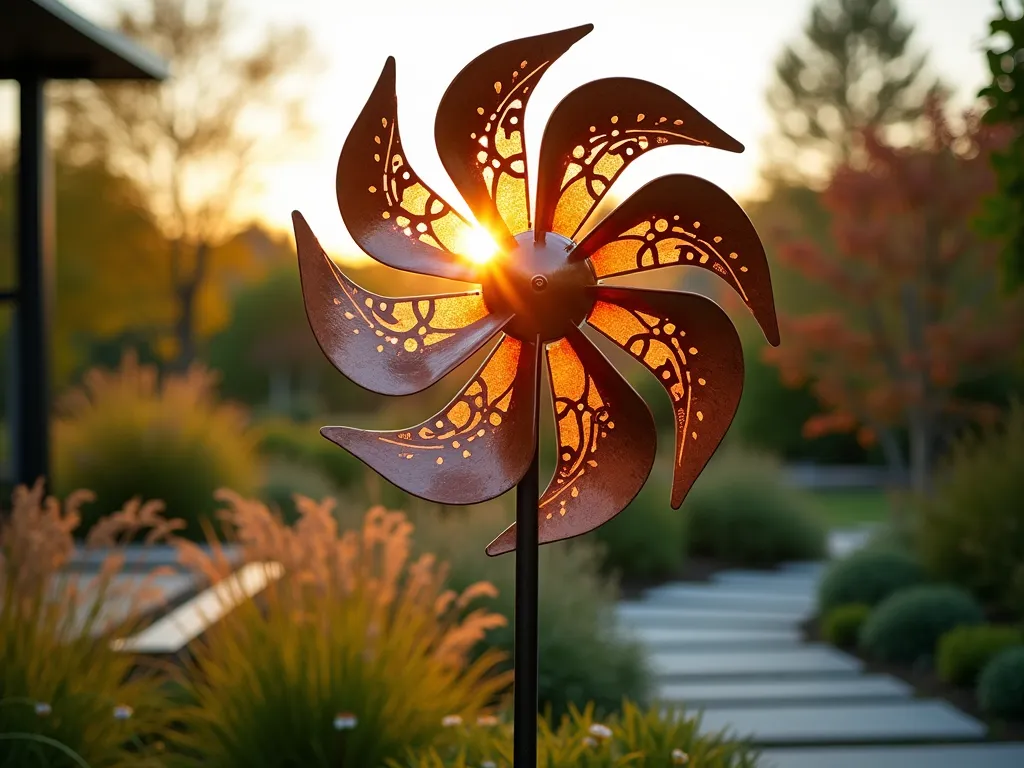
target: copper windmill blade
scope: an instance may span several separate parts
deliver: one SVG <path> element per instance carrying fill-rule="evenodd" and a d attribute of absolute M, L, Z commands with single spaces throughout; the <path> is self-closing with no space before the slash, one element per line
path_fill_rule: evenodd
<path fill-rule="evenodd" d="M 400 431 L 366 431 L 337 426 L 321 428 L 321 434 L 357 457 L 398 487 L 411 494 L 436 503 L 457 505 L 479 503 L 500 495 L 510 489 L 523 477 L 533 457 L 535 442 L 536 373 L 538 362 L 538 346 L 504 336 L 466 388 L 440 413 L 419 425 Z"/>
<path fill-rule="evenodd" d="M 592 23 L 578 27 L 507 42 L 485 52 L 468 64 L 453 80 L 441 100 L 435 120 L 435 140 L 442 163 L 478 220 L 490 230 L 500 246 L 510 249 L 516 247 L 512 237 L 531 228 L 524 134 L 525 108 L 545 70 L 576 42 L 593 29 Z"/>
<path fill-rule="evenodd" d="M 732 421 L 739 404 L 744 382 L 744 362 L 739 336 L 727 314 L 710 299 L 696 294 L 599 286 L 590 290 L 596 301 L 587 319 L 588 323 L 630 354 L 653 373 L 669 394 L 675 414 L 676 438 L 671 505 L 678 508 L 692 485 L 719 445 Z"/>
<path fill-rule="evenodd" d="M 383 264 L 407 271 L 472 282 L 477 281 L 471 262 L 457 257 L 472 239 L 473 227 L 422 181 L 410 165 L 402 147 L 397 121 L 397 100 L 395 88 L 395 60 L 389 57 L 374 89 L 344 144 L 337 167 L 337 197 L 341 214 L 347 228 L 361 249 Z"/>
<path fill-rule="evenodd" d="M 464 293 L 394 299 L 377 295 L 363 289 L 347 278 L 324 251 L 302 215 L 295 211 L 293 217 L 304 303 L 311 328 L 324 354 L 338 370 L 360 386 L 384 395 L 405 395 L 421 391 L 436 382 L 476 352 L 509 321 L 510 313 L 490 313 L 479 291 Z"/>
<path fill-rule="evenodd" d="M 595 276 L 602 278 L 676 265 L 694 265 L 713 272 L 725 281 L 738 293 L 758 322 L 768 342 L 777 347 L 780 340 L 767 256 L 755 228 L 740 206 L 724 190 L 705 180 L 691 175 L 669 175 L 654 180 L 637 191 L 597 225 L 570 255 L 570 262 L 589 257 Z"/>
<path fill-rule="evenodd" d="M 648 81 L 630 78 L 608 78 L 590 82 L 569 93 L 556 107 L 546 126 L 541 147 L 538 172 L 536 233 L 554 232 L 574 240 L 585 222 L 623 170 L 634 160 L 651 149 L 669 145 L 700 145 L 742 153 L 743 146 L 671 91 Z"/>
<path fill-rule="evenodd" d="M 629 504 L 645 483 L 654 462 L 657 438 L 653 417 L 646 404 L 583 333 L 573 326 L 567 336 L 547 345 L 548 368 L 554 398 L 559 455 L 555 476 L 539 500 L 539 542 L 543 544 L 577 536 L 595 529 L 614 517 Z M 499 555 L 515 549 L 516 536 L 514 523 L 487 547 L 488 555 Z"/>

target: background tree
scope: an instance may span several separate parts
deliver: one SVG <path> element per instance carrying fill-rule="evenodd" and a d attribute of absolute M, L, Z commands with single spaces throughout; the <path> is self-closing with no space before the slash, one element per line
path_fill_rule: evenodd
<path fill-rule="evenodd" d="M 858 430 L 862 442 L 878 441 L 892 469 L 909 469 L 913 488 L 926 493 L 935 457 L 954 430 L 968 420 L 992 414 L 993 407 L 964 396 L 964 385 L 1003 365 L 1007 355 L 1024 341 L 1024 294 L 1000 298 L 994 270 L 998 246 L 977 233 L 971 221 L 981 201 L 995 186 L 988 155 L 1001 143 L 998 134 L 969 112 L 956 127 L 944 115 L 942 101 L 933 99 L 926 109 L 926 139 L 916 148 L 894 148 L 876 132 L 866 135 L 862 167 L 841 166 L 834 174 L 822 198 L 829 213 L 834 250 L 830 253 L 806 239 L 794 239 L 780 253 L 785 262 L 842 300 L 834 309 L 780 318 L 785 345 L 767 351 L 767 359 L 779 366 L 787 382 L 809 380 L 825 411 L 805 423 L 805 434 Z M 899 428 L 907 429 L 907 445 L 897 437 Z"/>
<path fill-rule="evenodd" d="M 1005 151 L 994 153 L 992 157 L 998 180 L 998 193 L 988 201 L 983 221 L 986 230 L 1005 239 L 1003 255 L 1003 271 L 1009 290 L 1024 284 L 1024 8 L 1014 16 L 1002 0 L 998 5 L 998 16 L 989 24 L 994 43 L 986 53 L 993 82 L 979 93 L 991 105 L 985 116 L 986 122 L 1008 125 L 1015 135 Z"/>
<path fill-rule="evenodd" d="M 243 273 L 252 267 L 245 250 L 222 247 L 240 227 L 237 206 L 244 193 L 252 189 L 254 167 L 279 158 L 303 127 L 300 79 L 309 49 L 306 32 L 299 29 L 273 29 L 255 44 L 232 34 L 240 28 L 225 0 L 147 0 L 123 4 L 117 12 L 117 27 L 171 62 L 172 76 L 165 84 L 77 84 L 59 100 L 64 112 L 66 137 L 78 152 L 108 157 L 113 167 L 133 180 L 142 190 L 147 204 L 166 239 L 162 275 L 174 305 L 170 350 L 177 368 L 185 366 L 196 357 L 199 336 L 226 322 L 227 311 L 215 312 L 205 328 L 200 325 L 203 308 L 223 307 L 222 287 L 228 274 Z"/>
<path fill-rule="evenodd" d="M 59 388 L 68 383 L 76 371 L 89 363 L 89 348 L 99 340 L 111 340 L 131 333 L 139 339 L 153 338 L 174 319 L 170 294 L 162 287 L 167 284 L 166 263 L 156 257 L 165 241 L 147 209 L 143 193 L 131 180 L 113 173 L 100 159 L 92 158 L 83 163 L 74 163 L 65 147 L 58 146 L 54 154 L 55 240 L 56 279 L 53 333 L 55 382 Z M 9 156 L 0 174 L 0 274 L 13 275 L 14 192 L 16 172 Z"/>
<path fill-rule="evenodd" d="M 928 82 L 924 73 L 926 54 L 912 51 L 913 28 L 899 13 L 894 0 L 818 0 L 812 9 L 801 39 L 785 47 L 777 62 L 775 81 L 768 91 L 768 103 L 776 122 L 776 132 L 767 143 L 772 165 L 768 173 L 786 180 L 822 180 L 836 164 L 853 162 L 858 158 L 858 137 L 865 127 L 886 128 L 908 124 L 918 117 L 926 94 L 938 87 L 935 81 Z"/>

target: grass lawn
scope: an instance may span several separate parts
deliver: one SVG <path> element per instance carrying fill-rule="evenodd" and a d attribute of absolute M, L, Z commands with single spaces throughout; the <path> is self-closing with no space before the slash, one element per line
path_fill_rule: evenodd
<path fill-rule="evenodd" d="M 883 489 L 852 489 L 843 490 L 816 491 L 811 494 L 817 502 L 827 526 L 831 528 L 856 527 L 862 524 L 882 522 L 888 519 L 890 508 L 889 500 Z"/>

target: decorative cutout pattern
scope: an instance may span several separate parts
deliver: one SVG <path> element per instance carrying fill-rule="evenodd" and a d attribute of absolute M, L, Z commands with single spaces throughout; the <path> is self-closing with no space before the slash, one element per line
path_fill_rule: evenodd
<path fill-rule="evenodd" d="M 435 137 L 442 162 L 479 221 L 506 247 L 514 247 L 511 238 L 531 228 L 524 132 L 525 110 L 529 99 L 546 69 L 573 44 L 592 29 L 592 24 L 580 27 L 512 41 L 491 49 L 468 64 L 451 83 L 439 106 L 435 126 Z"/>
<path fill-rule="evenodd" d="M 616 426 L 608 406 L 592 376 L 587 372 L 571 345 L 565 338 L 547 345 L 547 358 L 550 369 L 558 437 L 559 455 L 553 488 L 548 489 L 540 501 L 540 509 L 549 521 L 555 513 L 565 516 L 567 500 L 579 497 L 578 481 L 590 470 L 596 470 L 598 466 L 598 451 L 600 443 Z"/>
<path fill-rule="evenodd" d="M 652 416 L 642 400 L 581 331 L 572 327 L 564 338 L 548 344 L 546 349 L 558 437 L 558 462 L 555 474 L 539 501 L 539 541 L 544 543 L 577 536 L 600 526 L 625 508 L 645 482 L 653 464 L 657 437 Z M 515 548 L 515 526 L 511 526 L 488 547 L 488 554 L 500 554 Z"/>
<path fill-rule="evenodd" d="M 690 144 L 742 151 L 742 146 L 672 93 L 652 83 L 628 78 L 611 78 L 588 83 L 569 94 L 556 108 L 545 131 L 540 167 L 541 183 L 538 187 L 538 227 L 575 239 L 586 220 L 625 168 L 648 150 L 671 144 Z"/>
<path fill-rule="evenodd" d="M 710 300 L 695 294 L 600 287 L 595 290 L 596 300 L 587 322 L 643 364 L 658 380 L 669 394 L 675 415 L 676 441 L 672 506 L 678 509 L 690 486 L 716 449 L 731 422 L 741 395 L 744 375 L 742 351 L 738 336 L 728 316 Z"/>
<path fill-rule="evenodd" d="M 504 335 L 477 374 L 457 397 L 438 415 L 414 427 L 398 431 L 372 432 L 339 427 L 325 427 L 322 434 L 354 454 L 407 492 L 438 503 L 451 504 L 468 504 L 481 502 L 501 494 L 521 479 L 533 456 L 535 387 L 537 356 L 536 347 Z"/>
<path fill-rule="evenodd" d="M 493 434 L 508 413 L 523 343 L 510 337 L 505 337 L 480 371 L 442 415 L 432 422 L 425 422 L 417 428 L 377 438 L 382 442 L 398 446 L 400 459 L 414 459 L 424 451 L 440 452 L 429 456 L 438 466 L 443 465 L 446 453 L 452 459 L 451 451 L 459 452 L 462 460 L 472 459 L 472 443 Z"/>
<path fill-rule="evenodd" d="M 345 223 L 360 247 L 379 261 L 396 268 L 458 279 L 473 280 L 473 269 L 466 260 L 457 258 L 462 246 L 472 235 L 473 227 L 428 186 L 411 167 L 403 149 L 397 121 L 394 59 L 389 58 L 374 91 L 357 120 L 342 151 L 338 167 L 337 187 L 339 204 Z"/>
<path fill-rule="evenodd" d="M 735 290 L 757 319 L 770 343 L 777 345 L 779 338 L 767 258 L 757 232 L 737 203 L 720 188 L 702 179 L 686 175 L 670 175 L 650 182 L 625 201 L 593 230 L 573 253 L 571 260 L 589 258 L 596 277 L 603 278 L 676 265 L 694 265 L 715 273 Z"/>
<path fill-rule="evenodd" d="M 308 318 L 319 343 L 332 363 L 349 378 L 368 389 L 386 394 L 407 394 L 421 390 L 434 383 L 476 351 L 507 322 L 509 314 L 497 315 L 489 313 L 480 292 L 392 299 L 365 290 L 346 277 L 320 246 L 305 220 L 298 213 L 294 217 L 304 299 Z"/>

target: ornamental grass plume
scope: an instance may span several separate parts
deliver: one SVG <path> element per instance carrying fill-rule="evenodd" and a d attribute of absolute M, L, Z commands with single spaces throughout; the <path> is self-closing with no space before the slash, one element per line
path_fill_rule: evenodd
<path fill-rule="evenodd" d="M 137 630 L 143 610 L 162 598 L 153 582 L 165 569 L 154 569 L 140 579 L 119 579 L 125 561 L 124 547 L 141 535 L 144 545 L 165 542 L 183 524 L 163 517 L 161 503 L 131 499 L 119 512 L 98 522 L 81 548 L 72 536 L 80 523 L 79 508 L 93 496 L 85 490 L 70 494 L 62 505 L 55 497 L 45 497 L 41 479 L 32 487 L 15 488 L 11 513 L 0 521 L 0 765 L 82 765 L 110 767 L 154 765 L 154 755 L 175 714 L 162 693 L 163 677 L 155 670 L 136 667 L 136 660 L 111 648 L 111 641 Z M 102 548 L 103 558 L 97 572 L 70 573 L 67 567 L 78 550 L 95 551 Z"/>
<path fill-rule="evenodd" d="M 208 766 L 282 766 L 284 754 L 291 766 L 377 766 L 412 746 L 445 741 L 444 718 L 455 715 L 470 723 L 486 712 L 508 685 L 509 677 L 495 670 L 503 655 L 492 652 L 471 660 L 468 653 L 490 629 L 505 624 L 503 616 L 471 607 L 478 598 L 495 595 L 494 586 L 478 582 L 459 594 L 445 587 L 448 569 L 429 554 L 411 559 L 413 527 L 404 514 L 377 507 L 368 510 L 358 530 L 339 531 L 331 498 L 319 502 L 296 495 L 297 522 L 289 527 L 263 503 L 223 490 L 217 496 L 226 506 L 218 517 L 248 562 L 271 563 L 282 573 L 255 601 L 244 602 L 190 647 L 193 659 L 186 665 L 181 684 L 187 700 L 179 746 L 193 764 Z M 178 542 L 180 561 L 215 579 L 227 575 L 226 559 L 216 544 L 210 555 L 190 542 Z"/>

